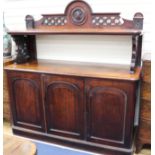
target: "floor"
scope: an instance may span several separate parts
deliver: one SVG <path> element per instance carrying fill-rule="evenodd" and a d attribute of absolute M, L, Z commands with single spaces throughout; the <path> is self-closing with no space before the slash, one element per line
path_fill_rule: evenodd
<path fill-rule="evenodd" d="M 4 122 L 3 129 L 3 133 L 8 134 L 12 134 L 10 123 L 6 122 Z M 142 149 L 142 151 L 138 154 L 133 154 L 136 155 L 151 155 L 151 151 L 150 148 L 144 148 L 146 149 Z"/>

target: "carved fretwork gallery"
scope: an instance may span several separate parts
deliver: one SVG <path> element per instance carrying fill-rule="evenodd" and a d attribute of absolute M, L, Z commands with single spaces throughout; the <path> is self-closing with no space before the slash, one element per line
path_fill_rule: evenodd
<path fill-rule="evenodd" d="M 26 15 L 26 30 L 9 31 L 15 41 L 17 48 L 17 55 L 13 63 L 5 67 L 7 75 L 10 98 L 10 106 L 12 114 L 12 125 L 13 133 L 18 135 L 50 141 L 56 143 L 84 149 L 103 154 L 116 155 L 131 155 L 133 152 L 133 147 L 134 133 L 135 129 L 138 124 L 139 108 L 139 85 L 141 70 L 141 55 L 142 39 L 143 17 L 142 13 L 136 13 L 132 20 L 127 20 L 121 17 L 119 13 L 93 13 L 91 8 L 86 2 L 79 0 L 71 2 L 66 8 L 64 14 L 43 14 L 41 20 L 35 21 L 32 15 Z M 87 35 L 118 35 L 131 36 L 132 42 L 131 63 L 130 70 L 125 69 L 120 65 L 117 66 L 112 64 L 99 66 L 91 65 L 85 63 L 57 61 L 37 60 L 36 35 L 54 35 L 52 34 Z"/>

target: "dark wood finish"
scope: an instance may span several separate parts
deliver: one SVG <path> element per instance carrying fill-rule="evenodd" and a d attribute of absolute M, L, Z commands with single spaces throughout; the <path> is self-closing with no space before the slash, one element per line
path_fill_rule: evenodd
<path fill-rule="evenodd" d="M 139 153 L 142 148 L 144 144 L 151 144 L 151 63 L 150 59 L 146 58 L 147 55 L 148 58 L 148 54 L 146 55 L 145 54 L 143 61 L 142 78 L 141 98 L 140 118 L 140 123 L 137 134 L 136 145 L 136 152 Z"/>
<path fill-rule="evenodd" d="M 87 28 L 83 29 L 79 27 L 80 28 L 75 29 L 65 28 L 60 28 L 62 27 L 58 28 L 54 29 L 55 28 L 49 29 L 50 28 L 42 29 L 35 29 L 17 30 L 8 31 L 9 34 L 14 35 L 47 35 L 58 34 L 56 35 L 63 34 L 78 35 L 82 34 L 91 35 L 121 35 L 139 35 L 141 34 L 141 30 L 129 29 L 124 29 L 118 28 L 120 29 L 112 28 L 110 29 L 105 27 L 104 29 L 95 30 L 92 28 Z"/>
<path fill-rule="evenodd" d="M 9 104 L 10 100 L 9 99 L 8 89 L 7 80 L 6 73 L 7 72 L 3 71 L 3 117 L 6 121 L 10 121 L 10 111 Z M 13 61 L 10 57 L 9 59 L 3 59 L 3 67 L 7 67 L 6 66 L 13 63 Z"/>
<path fill-rule="evenodd" d="M 138 110 L 135 110 L 136 103 L 138 96 L 136 100 L 136 95 L 140 77 L 141 71 L 140 63 L 141 57 L 142 34 L 141 33 L 143 25 L 143 16 L 140 12 L 135 14 L 133 20 L 127 20 L 122 18 L 119 13 L 93 13 L 90 6 L 85 1 L 77 0 L 70 3 L 66 8 L 64 14 L 44 14 L 40 20 L 35 21 L 33 17 L 29 15 L 26 16 L 26 30 L 11 31 L 9 32 L 14 38 L 17 45 L 17 56 L 14 64 L 5 67 L 7 74 L 11 100 L 10 104 L 12 113 L 13 124 L 12 126 L 14 134 L 17 134 L 53 142 L 67 144 L 73 147 L 81 147 L 84 149 L 104 154 L 127 155 L 133 154 L 134 120 Z M 39 35 L 60 34 L 82 34 L 91 35 L 95 34 L 102 35 L 130 35 L 132 38 L 132 45 L 131 64 L 130 66 L 111 64 L 80 63 L 60 61 L 37 60 L 36 43 L 35 36 Z"/>
<path fill-rule="evenodd" d="M 23 64 L 17 64 L 15 63 L 11 65 L 5 67 L 5 70 L 20 71 L 25 71 L 29 72 L 42 73 L 42 72 L 47 73 L 62 75 L 70 75 L 86 77 L 105 78 L 123 80 L 129 80 L 134 81 L 139 80 L 140 75 L 141 71 L 141 67 L 137 67 L 134 74 L 130 74 L 128 71 L 129 66 L 118 65 L 114 65 L 108 64 L 110 65 L 105 64 L 85 63 L 72 62 L 60 61 L 53 61 L 41 60 L 37 60 L 39 61 L 34 61 Z"/>
<path fill-rule="evenodd" d="M 93 151 L 105 153 L 115 154 L 114 151 L 118 154 L 132 154 L 133 151 L 132 146 L 134 123 L 134 119 L 136 95 L 135 91 L 137 86 L 137 80 L 118 80 L 102 78 L 98 79 L 99 78 L 78 77 L 66 75 L 61 76 L 44 73 L 34 73 L 22 71 L 15 71 L 7 69 L 7 73 L 9 81 L 11 100 L 11 107 L 13 115 L 13 131 L 15 134 L 19 134 L 37 138 L 44 140 L 54 141 L 67 143 L 71 146 L 76 145 L 85 149 L 92 147 Z M 38 90 L 42 89 L 42 93 L 40 93 L 39 98 L 35 89 L 31 83 L 36 83 Z M 33 108 L 39 106 L 37 110 L 37 113 Z M 37 114 L 40 114 L 38 119 Z"/>
<path fill-rule="evenodd" d="M 109 144 L 107 145 L 121 146 L 130 147 L 132 142 L 131 135 L 129 137 L 129 133 L 131 134 L 133 129 L 133 125 L 134 113 L 135 102 L 134 101 L 136 97 L 134 91 L 136 88 L 136 83 L 125 82 L 121 81 L 102 80 L 94 79 L 88 79 L 86 82 L 87 95 L 88 121 L 88 140 L 96 143 Z"/>
<path fill-rule="evenodd" d="M 93 13 L 91 7 L 85 2 L 81 0 L 73 0 L 66 8 L 64 14 L 43 14 L 41 19 L 37 21 L 34 20 L 33 16 L 27 15 L 25 19 L 26 23 L 26 30 L 9 31 L 10 34 L 17 40 L 21 37 L 20 42 L 16 41 L 18 48 L 17 52 L 18 52 L 16 60 L 17 63 L 24 63 L 28 61 L 31 57 L 28 50 L 26 42 L 26 37 L 30 37 L 30 35 L 34 36 L 39 34 L 43 35 L 50 34 L 82 34 L 117 35 L 132 35 L 132 53 L 131 58 L 130 73 L 134 73 L 137 66 L 140 66 L 141 55 L 142 39 L 143 19 L 143 14 L 138 12 L 134 14 L 133 20 L 128 20 L 121 17 L 119 13 Z M 34 40 L 32 45 L 36 46 Z"/>
<path fill-rule="evenodd" d="M 37 59 L 36 48 L 36 43 L 35 36 L 19 35 L 12 35 L 13 38 L 16 44 L 17 48 L 16 53 L 17 51 L 16 59 L 15 57 L 14 61 L 19 64 L 28 62 L 30 60 L 35 60 Z"/>
<path fill-rule="evenodd" d="M 33 16 L 29 15 L 28 14 L 25 18 L 26 22 L 26 27 L 27 29 L 32 28 L 34 28 L 34 20 Z"/>
<path fill-rule="evenodd" d="M 14 36 L 14 40 L 17 46 L 17 51 L 16 49 L 17 54 L 15 60 L 15 62 L 20 63 L 18 64 L 23 63 L 24 63 L 28 61 L 30 58 L 30 52 L 28 51 L 27 44 L 27 36 Z"/>
<path fill-rule="evenodd" d="M 30 60 L 37 60 L 37 56 L 36 45 L 36 37 L 33 35 L 27 35 L 27 48 L 30 55 Z"/>
<path fill-rule="evenodd" d="M 141 35 L 139 36 L 137 42 L 138 40 L 137 45 L 137 56 L 136 54 L 137 57 L 136 62 L 137 66 L 141 66 L 141 56 L 142 46 L 143 36 Z"/>
<path fill-rule="evenodd" d="M 67 77 L 59 76 L 54 76 L 46 75 L 42 78 L 44 78 L 44 82 L 45 102 L 45 110 L 47 121 L 47 132 L 56 135 L 60 135 L 70 137 L 83 138 L 84 134 L 84 106 L 85 108 L 84 99 L 84 82 L 82 79 L 76 78 Z"/>
<path fill-rule="evenodd" d="M 90 151 L 95 154 L 99 153 L 99 154 L 116 155 L 133 155 L 133 147 L 130 148 L 130 149 L 114 147 L 113 146 L 97 144 L 87 141 L 75 139 L 68 138 L 64 138 L 61 136 L 56 136 L 49 134 L 41 134 L 34 131 L 31 131 L 15 127 L 13 127 L 13 131 L 15 134 L 27 137 L 41 139 L 39 140 L 51 142 L 56 144 L 63 145 L 69 147 L 81 149 L 85 150 Z"/>
<path fill-rule="evenodd" d="M 31 73 L 17 72 L 9 72 L 8 74 L 7 72 L 8 79 L 8 83 L 10 88 L 11 106 L 13 118 L 13 121 L 14 125 L 22 127 L 36 130 L 40 131 L 44 131 L 45 126 L 44 123 L 43 109 L 41 93 L 41 85 L 40 76 L 36 74 Z"/>
<path fill-rule="evenodd" d="M 98 30 L 99 31 L 104 28 L 108 28 L 109 31 L 114 28 L 116 31 L 120 29 L 124 29 L 127 33 L 128 30 L 141 30 L 143 27 L 143 17 L 142 13 L 135 13 L 134 18 L 133 16 L 133 21 L 124 19 L 120 16 L 120 13 L 93 13 L 91 8 L 88 3 L 85 2 L 80 0 L 75 0 L 68 4 L 68 5 L 65 10 L 64 14 L 45 14 L 41 15 L 44 16 L 38 21 L 34 21 L 33 17 L 29 15 L 27 16 L 26 17 L 26 23 L 27 29 L 35 29 L 33 28 L 40 29 L 57 29 L 57 27 L 61 33 L 60 29 L 78 29 L 80 26 L 80 29 L 91 29 L 94 31 Z"/>

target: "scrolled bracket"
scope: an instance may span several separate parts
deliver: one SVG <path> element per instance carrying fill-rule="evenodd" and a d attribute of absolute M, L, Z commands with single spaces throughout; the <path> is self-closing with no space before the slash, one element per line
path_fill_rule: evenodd
<path fill-rule="evenodd" d="M 13 38 L 15 42 L 17 47 L 16 51 L 17 53 L 16 57 L 14 61 L 19 64 L 28 62 L 30 58 L 30 54 L 27 47 L 27 39 L 28 41 L 27 36 L 22 36 L 24 35 L 20 36 L 19 35 L 17 36 L 13 36 Z"/>
<path fill-rule="evenodd" d="M 136 60 L 137 62 L 137 56 L 138 52 L 137 54 L 138 50 L 138 35 L 134 35 L 133 37 L 132 35 L 132 53 L 131 62 L 130 69 L 130 73 L 134 73 L 135 72 L 135 68 L 137 64 Z"/>

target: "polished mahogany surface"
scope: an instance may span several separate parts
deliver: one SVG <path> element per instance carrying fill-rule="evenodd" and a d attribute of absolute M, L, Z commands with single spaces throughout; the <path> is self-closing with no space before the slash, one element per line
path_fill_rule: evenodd
<path fill-rule="evenodd" d="M 139 153 L 144 145 L 147 144 L 151 144 L 151 62 L 150 53 L 146 53 L 145 55 L 144 53 L 143 59 L 142 76 L 142 80 L 141 95 L 141 99 L 140 116 L 140 124 L 137 132 L 136 145 L 136 152 Z"/>
<path fill-rule="evenodd" d="M 93 13 L 91 7 L 85 2 L 81 0 L 75 0 L 68 4 L 65 10 L 64 14 L 43 14 L 41 20 L 35 21 L 32 15 L 27 15 L 25 19 L 26 23 L 26 30 L 21 30 L 9 31 L 13 38 L 17 46 L 17 55 L 13 64 L 9 64 L 5 69 L 7 74 L 10 98 L 10 103 L 13 123 L 12 127 L 15 134 L 63 144 L 81 148 L 103 154 L 114 155 L 133 155 L 133 145 L 135 124 L 134 119 L 138 116 L 136 108 L 139 108 L 137 92 L 139 86 L 139 82 L 141 74 L 141 54 L 142 40 L 143 18 L 143 14 L 138 12 L 133 16 L 133 20 L 128 20 L 121 17 L 119 13 Z M 103 35 L 130 35 L 132 40 L 131 57 L 131 61 L 130 66 L 113 64 L 107 64 L 74 62 L 39 60 L 37 60 L 36 35 L 50 35 L 54 34 L 68 34 Z"/>
<path fill-rule="evenodd" d="M 89 34 L 87 35 L 93 34 L 91 35 L 95 34 L 96 36 L 96 34 L 101 35 L 132 35 L 141 34 L 141 30 L 130 29 L 126 29 L 116 28 L 110 29 L 106 28 L 102 29 L 97 29 L 87 28 L 83 29 L 79 28 L 73 29 L 66 29 L 62 28 L 52 29 L 47 28 L 45 29 L 35 29 L 23 30 L 19 31 L 21 30 L 16 30 L 8 31 L 8 33 L 10 33 L 12 35 L 42 35 L 59 34 Z"/>
<path fill-rule="evenodd" d="M 113 79 L 131 80 L 134 81 L 139 80 L 141 69 L 142 68 L 138 67 L 137 66 L 136 71 L 134 74 L 130 74 L 128 68 L 128 66 L 120 65 L 103 64 L 91 63 L 73 62 L 63 61 L 59 61 L 37 60 L 39 61 L 34 61 L 23 64 L 16 64 L 16 63 L 9 65 L 4 69 L 8 70 L 12 70 L 21 71 L 34 72 L 38 73 L 40 72 L 56 74 L 61 75 L 70 75 L 86 77 L 106 78 Z"/>

